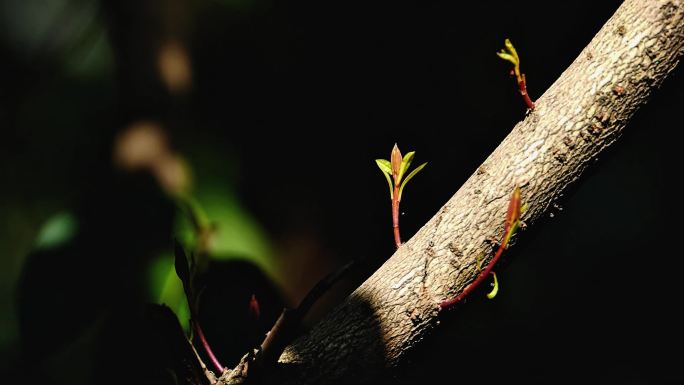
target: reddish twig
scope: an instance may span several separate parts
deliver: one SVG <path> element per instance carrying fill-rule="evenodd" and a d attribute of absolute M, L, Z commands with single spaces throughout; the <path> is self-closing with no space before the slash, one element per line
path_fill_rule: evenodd
<path fill-rule="evenodd" d="M 518 82 L 519 88 L 519 90 L 526 104 L 529 109 L 534 110 L 535 106 L 535 104 L 531 99 L 528 94 L 526 87 L 526 83 L 524 73 L 522 76 L 522 80 Z"/>
<path fill-rule="evenodd" d="M 517 229 L 520 224 L 520 217 L 525 208 L 521 208 L 521 195 L 520 188 L 516 186 L 509 202 L 506 219 L 504 225 L 504 236 L 494 256 L 485 269 L 481 270 L 478 276 L 460 293 L 452 299 L 441 302 L 439 306 L 441 311 L 453 306 L 461 301 L 485 280 L 492 271 L 495 265 L 498 261 L 506 248 L 513 234 Z"/>
<path fill-rule="evenodd" d="M 203 348 L 212 362 L 213 366 L 217 369 L 219 376 L 223 371 L 224 367 L 219 362 L 209 344 L 200 325 L 198 315 L 199 299 L 203 290 L 195 291 L 194 279 L 197 267 L 193 255 L 189 260 L 181 244 L 176 240 L 174 240 L 175 267 L 176 273 L 182 283 L 188 306 L 190 313 L 190 322 L 201 343 Z"/>
<path fill-rule="evenodd" d="M 393 190 L 394 191 L 392 199 L 392 215 L 393 227 L 394 239 L 396 248 L 400 247 L 402 243 L 400 233 L 399 223 L 400 213 L 400 209 L 399 190 L 399 186 L 395 186 Z"/>
<path fill-rule="evenodd" d="M 396 143 L 395 142 L 390 158 L 390 162 L 392 169 L 392 179 L 394 183 L 393 189 L 393 193 L 391 197 L 392 203 L 392 210 L 393 230 L 396 248 L 399 248 L 402 244 L 400 235 L 399 224 L 399 214 L 400 196 L 399 191 L 402 175 L 401 169 L 403 158 L 401 153 Z"/>
<path fill-rule="evenodd" d="M 453 306 L 461 301 L 468 295 L 485 280 L 485 279 L 492 271 L 494 266 L 499 259 L 505 249 L 502 243 L 498 249 L 494 256 L 486 268 L 482 270 L 475 280 L 469 285 L 459 294 L 455 297 L 449 300 L 446 300 L 440 303 L 440 309 L 443 310 Z"/>
<path fill-rule="evenodd" d="M 222 366 L 213 352 L 208 342 L 198 321 L 193 320 L 192 323 L 199 339 L 210 360 L 217 371 L 217 375 L 220 376 L 224 369 L 223 364 Z"/>
<path fill-rule="evenodd" d="M 292 340 L 304 317 L 318 300 L 336 283 L 346 275 L 353 267 L 357 265 L 358 260 L 354 259 L 328 275 L 322 279 L 311 289 L 300 303 L 298 307 L 294 309 L 285 308 L 276 322 L 262 343 L 260 349 L 261 350 L 259 366 L 263 367 L 275 363 L 285 348 Z"/>

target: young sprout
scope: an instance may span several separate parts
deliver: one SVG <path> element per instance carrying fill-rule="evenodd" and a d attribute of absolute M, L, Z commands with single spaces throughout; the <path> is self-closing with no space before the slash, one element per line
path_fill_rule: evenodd
<path fill-rule="evenodd" d="M 521 216 L 526 209 L 527 205 L 521 205 L 521 189 L 516 185 L 509 201 L 506 218 L 504 222 L 504 234 L 501 242 L 495 254 L 489 263 L 484 269 L 482 266 L 482 256 L 478 256 L 476 262 L 478 274 L 474 281 L 464 288 L 465 289 L 454 298 L 440 302 L 439 307 L 443 310 L 449 308 L 460 302 L 464 298 L 491 274 L 493 277 L 493 289 L 487 294 L 487 298 L 492 299 L 497 295 L 499 288 L 498 280 L 496 275 L 493 271 L 493 268 L 500 258 L 503 252 L 508 246 L 513 235 L 521 225 Z"/>
<path fill-rule="evenodd" d="M 388 182 L 391 201 L 392 203 L 392 214 L 394 238 L 397 249 L 402 245 L 399 228 L 399 208 L 402 195 L 405 186 L 416 174 L 424 168 L 427 162 L 422 164 L 417 167 L 407 175 L 406 174 L 415 155 L 414 151 L 408 153 L 403 157 L 396 143 L 395 144 L 390 155 L 390 161 L 383 159 L 376 159 L 376 162 Z"/>
<path fill-rule="evenodd" d="M 516 77 L 520 92 L 527 106 L 530 110 L 534 110 L 535 106 L 534 102 L 530 98 L 527 92 L 525 74 L 521 73 L 520 68 L 520 60 L 516 50 L 509 39 L 505 39 L 505 50 L 503 49 L 496 54 L 502 59 L 508 61 L 513 64 L 514 68 L 511 72 Z"/>

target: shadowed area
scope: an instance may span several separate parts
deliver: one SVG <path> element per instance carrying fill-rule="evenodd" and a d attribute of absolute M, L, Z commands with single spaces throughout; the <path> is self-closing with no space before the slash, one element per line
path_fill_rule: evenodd
<path fill-rule="evenodd" d="M 385 334 L 382 330 L 379 319 L 372 306 L 361 296 L 355 293 L 345 300 L 344 307 L 339 307 L 333 311 L 310 331 L 305 343 L 300 339 L 295 341 L 281 357 L 287 363 L 279 365 L 269 378 L 274 381 L 284 380 L 288 383 L 300 383 L 304 381 L 311 383 L 348 384 L 346 383 L 365 384 L 377 383 L 387 368 L 385 356 Z M 350 344 L 358 338 L 368 342 L 362 346 L 354 346 Z M 337 323 L 332 328 L 330 322 Z"/>

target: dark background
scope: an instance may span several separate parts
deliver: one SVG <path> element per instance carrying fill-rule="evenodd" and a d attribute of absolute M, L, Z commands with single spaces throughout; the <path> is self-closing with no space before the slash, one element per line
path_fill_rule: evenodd
<path fill-rule="evenodd" d="M 416 150 L 416 162 L 431 162 L 406 190 L 402 204 L 402 232 L 406 240 L 439 209 L 524 115 L 525 107 L 508 73 L 509 65 L 494 56 L 508 36 L 517 47 L 533 100 L 549 87 L 614 12 L 620 2 L 472 2 L 438 1 L 395 2 L 111 0 L 1 1 L 0 170 L 0 373 L 12 383 L 73 384 L 133 382 L 149 383 L 166 380 L 143 306 L 156 285 L 148 273 L 158 254 L 168 254 L 178 214 L 171 199 L 148 172 L 127 172 L 112 165 L 113 140 L 131 123 L 144 119 L 158 122 L 193 174 L 193 192 L 211 218 L 219 207 L 229 207 L 223 228 L 230 246 L 212 254 L 202 318 L 224 364 L 231 365 L 277 313 L 282 302 L 294 304 L 321 275 L 353 257 L 364 257 L 368 264 L 327 298 L 328 306 L 338 301 L 394 251 L 386 183 L 372 160 L 387 157 L 395 141 L 404 152 Z M 681 174 L 680 146 L 674 135 L 680 127 L 682 77 L 679 69 L 638 113 L 617 145 L 610 149 L 550 217 L 524 233 L 497 269 L 502 289 L 494 301 L 475 299 L 445 317 L 437 331 L 388 382 L 481 382 L 662 384 L 684 382 L 680 364 L 683 336 L 680 289 L 680 190 L 671 187 Z M 192 65 L 192 85 L 183 92 L 172 92 L 164 85 L 155 66 L 155 49 L 169 37 L 182 42 Z M 78 231 L 67 242 L 49 250 L 34 247 L 44 222 L 66 210 L 78 221 Z M 259 330 L 252 330 L 245 310 L 252 292 L 262 299 L 263 314 Z"/>

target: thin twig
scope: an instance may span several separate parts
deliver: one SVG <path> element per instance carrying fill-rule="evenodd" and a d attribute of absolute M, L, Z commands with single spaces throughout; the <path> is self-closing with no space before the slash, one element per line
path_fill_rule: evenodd
<path fill-rule="evenodd" d="M 397 250 L 402 244 L 400 233 L 399 222 L 400 214 L 399 186 L 395 184 L 392 200 L 392 211 L 393 229 L 395 244 Z"/>
<path fill-rule="evenodd" d="M 274 364 L 278 360 L 284 349 L 292 340 L 303 319 L 313 306 L 330 288 L 347 274 L 358 263 L 359 259 L 354 259 L 323 278 L 312 288 L 300 303 L 298 307 L 294 309 L 285 308 L 278 319 L 265 338 L 260 347 L 259 366 L 264 367 Z"/>
<path fill-rule="evenodd" d="M 217 371 L 217 375 L 220 376 L 224 369 L 223 364 L 222 366 L 213 352 L 208 342 L 200 325 L 198 321 L 192 321 L 193 325 L 202 345 L 214 367 Z"/>
<path fill-rule="evenodd" d="M 308 293 L 300 303 L 296 310 L 302 318 L 306 315 L 311 308 L 318 300 L 325 293 L 336 283 L 342 278 L 356 265 L 358 260 L 354 259 L 326 276 L 317 283 Z"/>
<path fill-rule="evenodd" d="M 518 82 L 519 88 L 519 90 L 527 106 L 530 110 L 534 110 L 535 108 L 535 104 L 530 98 L 526 88 L 526 82 L 524 78 L 524 76 L 522 80 Z"/>
<path fill-rule="evenodd" d="M 439 307 L 442 310 L 449 308 L 455 305 L 460 302 L 485 280 L 492 271 L 496 263 L 497 263 L 506 247 L 501 243 L 496 253 L 486 268 L 482 270 L 475 280 L 469 285 L 460 293 L 455 297 L 449 300 L 446 300 L 440 303 Z"/>
<path fill-rule="evenodd" d="M 475 289 L 492 272 L 494 266 L 500 258 L 503 252 L 507 247 L 513 235 L 521 224 L 520 220 L 521 214 L 525 209 L 526 205 L 521 204 L 521 189 L 516 185 L 510 199 L 504 224 L 504 235 L 494 256 L 485 269 L 481 271 L 474 281 L 466 287 L 462 292 L 452 299 L 441 302 L 439 306 L 441 310 L 451 307 L 458 303 Z M 478 269 L 480 268 L 478 261 Z"/>

